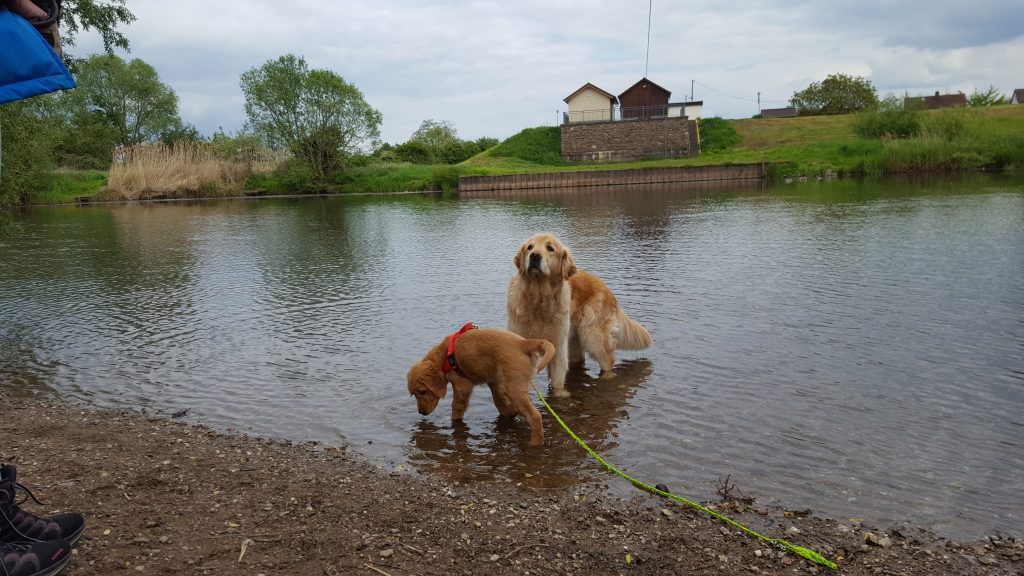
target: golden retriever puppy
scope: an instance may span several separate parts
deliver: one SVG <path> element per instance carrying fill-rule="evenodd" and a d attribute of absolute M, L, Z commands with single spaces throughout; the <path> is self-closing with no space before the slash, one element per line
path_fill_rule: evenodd
<path fill-rule="evenodd" d="M 459 331 L 446 337 L 407 372 L 408 392 L 415 397 L 419 413 L 429 415 L 447 393 L 447 383 L 451 383 L 454 394 L 451 417 L 453 421 L 462 420 L 475 385 L 487 383 L 500 415 L 505 417 L 521 415 L 528 421 L 531 431 L 530 446 L 539 446 L 544 442 L 541 415 L 529 399 L 529 389 L 533 376 L 546 366 L 555 355 L 555 348 L 550 342 L 540 339 L 527 339 L 502 329 L 477 328 L 469 323 Z"/>
<path fill-rule="evenodd" d="M 585 352 L 599 363 L 602 379 L 614 376 L 615 349 L 633 350 L 647 348 L 651 343 L 651 335 L 642 325 L 629 318 L 606 285 L 596 276 L 577 269 L 570 252 L 552 233 L 537 233 L 524 242 L 513 259 L 516 269 L 508 287 L 508 329 L 526 338 L 544 338 L 555 345 L 555 357 L 548 366 L 549 379 L 555 395 L 564 395 L 565 376 L 570 363 L 583 365 Z"/>

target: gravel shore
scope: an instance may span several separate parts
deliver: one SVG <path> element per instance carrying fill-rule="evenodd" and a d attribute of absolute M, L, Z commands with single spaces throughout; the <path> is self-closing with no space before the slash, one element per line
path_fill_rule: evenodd
<path fill-rule="evenodd" d="M 613 498 L 594 488 L 535 491 L 495 480 L 455 486 L 437 478 L 384 472 L 342 447 L 281 442 L 228 433 L 134 412 L 79 409 L 54 400 L 13 397 L 0 391 L 0 460 L 18 465 L 18 477 L 46 506 L 29 501 L 22 506 L 42 516 L 64 511 L 79 511 L 87 518 L 87 529 L 64 573 L 70 576 L 126 574 L 331 575 L 578 574 L 675 574 L 1024 575 L 1024 541 L 1016 535 L 992 534 L 973 542 L 950 542 L 922 529 L 878 527 L 825 516 L 828 511 L 802 512 L 723 502 L 709 504 L 757 531 L 817 551 L 840 565 L 836 572 L 772 547 L 697 511 L 641 492 L 628 499 Z"/>

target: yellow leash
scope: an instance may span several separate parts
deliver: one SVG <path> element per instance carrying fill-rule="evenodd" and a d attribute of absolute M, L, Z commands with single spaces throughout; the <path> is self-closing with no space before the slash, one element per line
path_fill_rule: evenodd
<path fill-rule="evenodd" d="M 565 423 L 548 403 L 535 384 L 531 383 L 535 391 L 547 410 L 570 436 L 607 469 L 625 479 L 641 489 L 675 500 L 705 513 L 765 542 L 780 546 L 791 552 L 818 564 L 834 569 L 839 566 L 815 551 L 795 545 L 783 539 L 777 538 L 771 538 L 754 531 L 735 521 L 706 507 L 671 493 L 656 488 L 624 473 L 610 464 L 592 449 L 568 427 Z"/>

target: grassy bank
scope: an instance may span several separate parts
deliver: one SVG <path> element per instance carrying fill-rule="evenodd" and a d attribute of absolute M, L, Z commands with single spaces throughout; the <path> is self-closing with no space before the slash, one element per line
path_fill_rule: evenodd
<path fill-rule="evenodd" d="M 458 165 L 431 165 L 361 160 L 335 175 L 328 183 L 314 183 L 306 171 L 279 161 L 273 165 L 218 158 L 203 146 L 147 147 L 110 171 L 109 184 L 98 196 L 107 199 L 231 196 L 245 193 L 280 194 L 315 192 L 394 192 L 435 190 L 448 191 L 457 187 L 459 176 L 712 165 L 768 162 L 776 175 L 812 175 L 825 173 L 863 175 L 981 171 L 1024 171 L 1024 104 L 915 112 L 917 128 L 911 137 L 896 138 L 883 131 L 881 137 L 858 136 L 868 118 L 866 114 L 717 121 L 737 136 L 737 144 L 692 158 L 647 160 L 638 162 L 566 165 L 560 159 L 560 129 L 556 126 L 530 128 Z M 103 172 L 57 172 L 35 201 L 45 203 L 69 202 L 80 196 L 97 195 L 105 183 Z"/>
<path fill-rule="evenodd" d="M 59 170 L 51 173 L 45 182 L 40 183 L 40 190 L 33 198 L 33 203 L 49 204 L 74 203 L 78 198 L 87 197 L 92 197 L 104 189 L 107 183 L 107 172 L 92 170 L 77 171 L 73 170 Z"/>

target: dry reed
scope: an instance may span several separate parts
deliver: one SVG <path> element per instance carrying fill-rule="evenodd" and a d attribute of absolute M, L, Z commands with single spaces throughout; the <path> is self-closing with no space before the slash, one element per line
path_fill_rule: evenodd
<path fill-rule="evenodd" d="M 106 196 L 116 199 L 129 200 L 170 198 L 231 196 L 240 194 L 248 177 L 252 172 L 252 162 L 218 159 L 209 145 L 203 143 L 179 142 L 172 145 L 140 144 L 124 150 L 115 156 L 115 161 L 110 170 Z"/>

